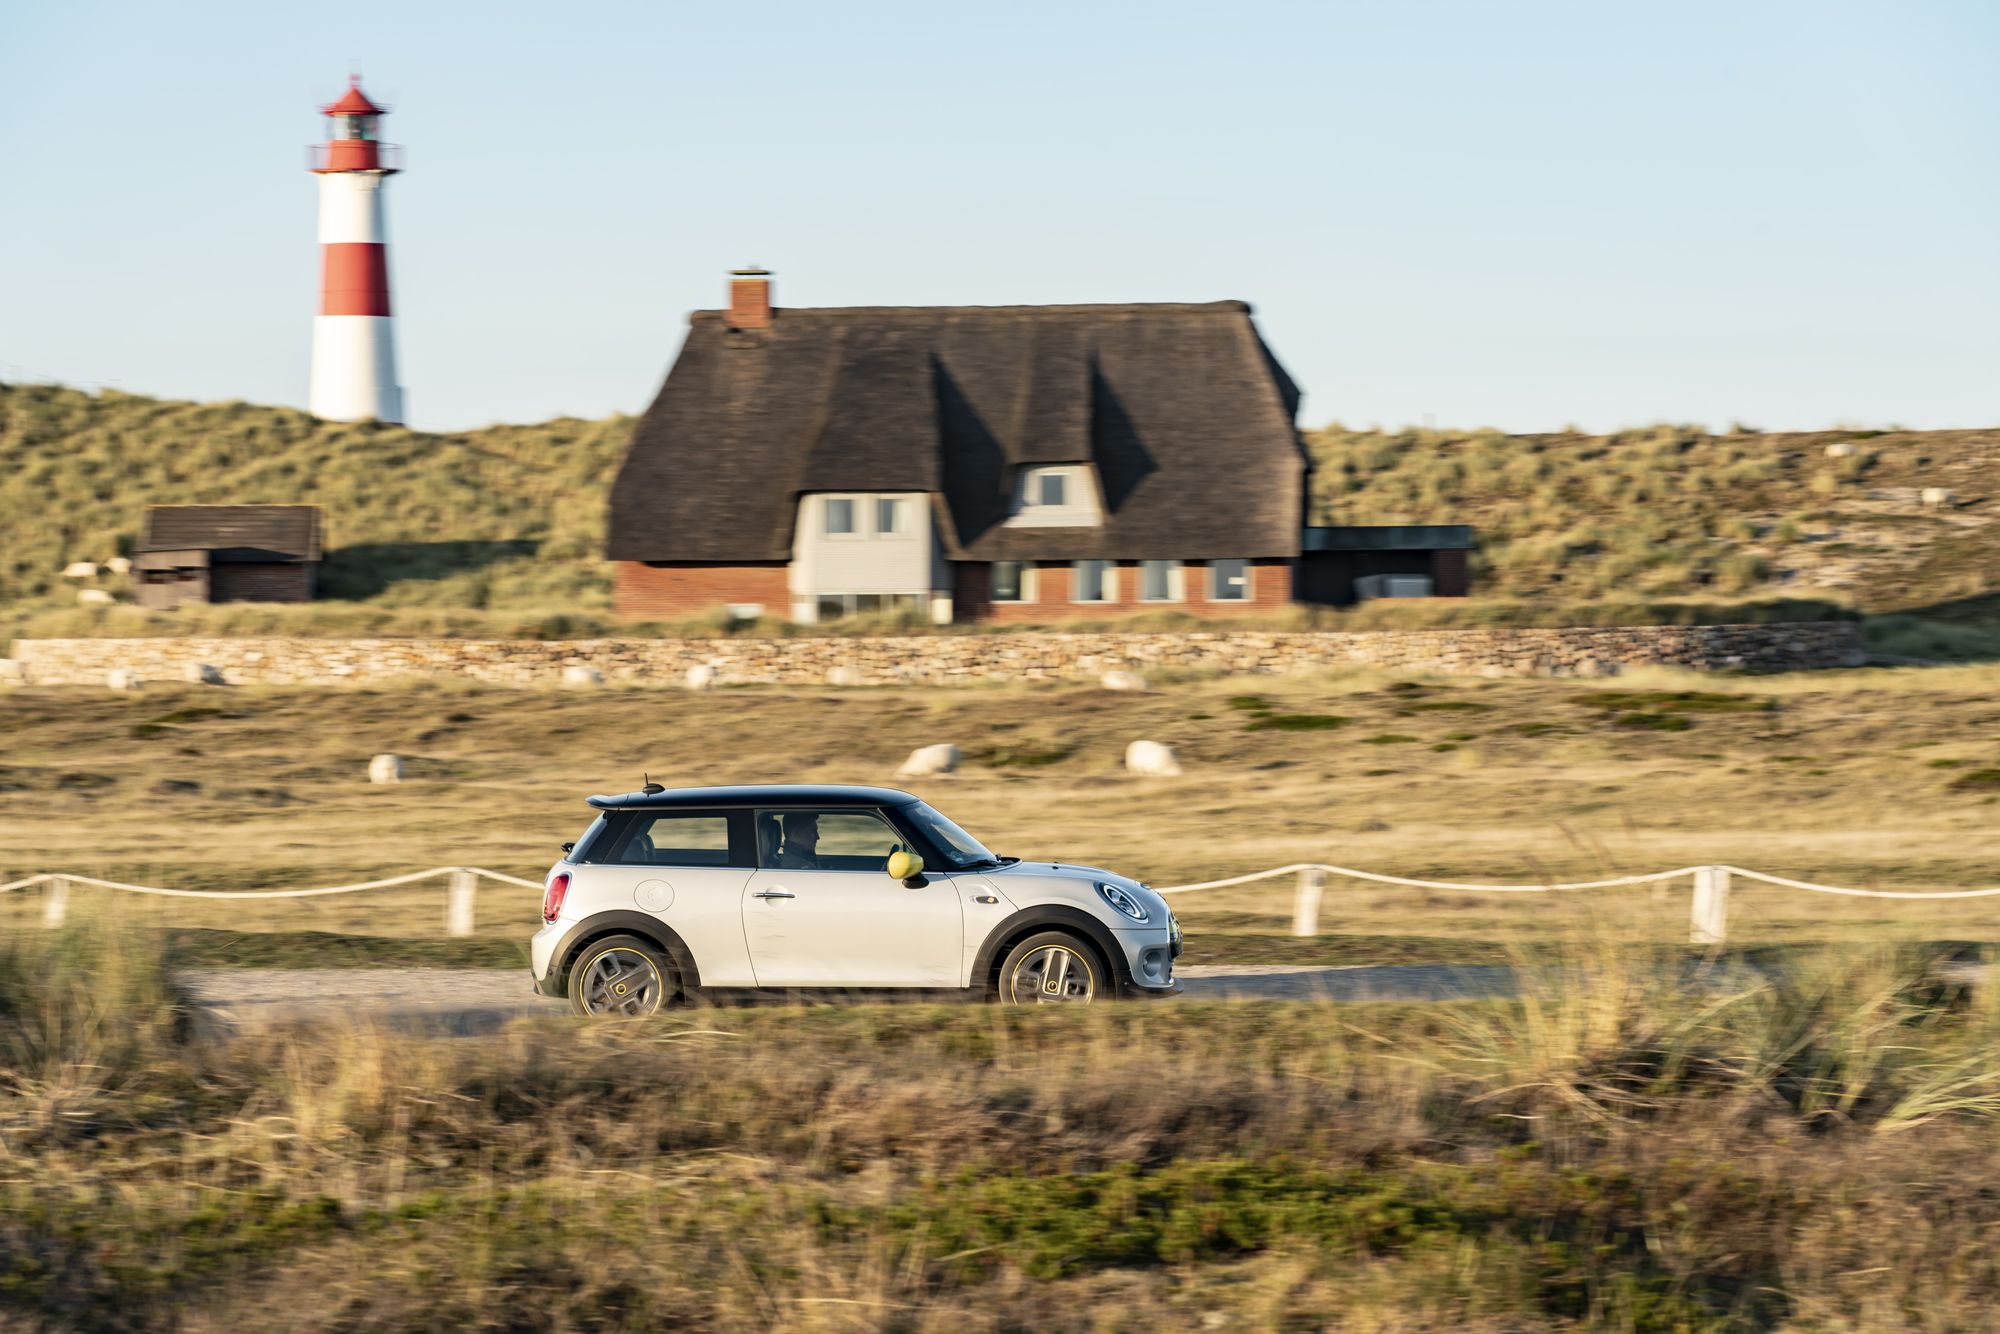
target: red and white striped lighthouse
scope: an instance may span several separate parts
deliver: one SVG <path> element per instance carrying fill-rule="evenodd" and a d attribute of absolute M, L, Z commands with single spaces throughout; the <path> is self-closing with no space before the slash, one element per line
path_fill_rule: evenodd
<path fill-rule="evenodd" d="M 378 119 L 387 112 L 362 93 L 357 74 L 342 97 L 320 109 L 332 121 L 328 141 L 312 147 L 311 168 L 320 179 L 319 238 L 322 255 L 321 298 L 314 328 L 309 407 L 313 416 L 336 421 L 372 419 L 399 424 L 404 420 L 402 388 L 397 382 L 388 274 L 383 190 L 388 177 L 400 170 L 400 148 L 377 140 Z"/>

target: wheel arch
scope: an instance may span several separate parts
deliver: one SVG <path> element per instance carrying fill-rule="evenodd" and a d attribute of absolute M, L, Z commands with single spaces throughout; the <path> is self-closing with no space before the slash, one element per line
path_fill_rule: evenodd
<path fill-rule="evenodd" d="M 1067 930 L 1084 937 L 1103 958 L 1115 988 L 1130 984 L 1129 972 L 1123 952 L 1111 930 L 1086 911 L 1070 905 L 1052 904 L 1027 907 L 1005 918 L 991 930 L 975 955 L 971 979 L 972 987 L 984 993 L 997 987 L 999 968 L 1014 945 L 1026 937 L 1046 930 Z"/>
<path fill-rule="evenodd" d="M 627 909 L 603 911 L 580 920 L 565 933 L 553 951 L 549 977 L 554 994 L 566 994 L 568 974 L 577 957 L 594 941 L 615 935 L 633 935 L 649 941 L 665 953 L 680 974 L 680 984 L 685 991 L 700 988 L 699 972 L 693 954 L 679 935 L 657 918 L 645 913 Z"/>

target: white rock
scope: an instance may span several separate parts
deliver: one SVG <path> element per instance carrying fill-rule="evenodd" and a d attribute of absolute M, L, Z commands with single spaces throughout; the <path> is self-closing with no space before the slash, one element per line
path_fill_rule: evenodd
<path fill-rule="evenodd" d="M 133 670 L 125 668 L 115 668 L 106 673 L 106 686 L 113 691 L 136 691 L 142 689 L 143 681 Z"/>
<path fill-rule="evenodd" d="M 1181 776 L 1183 770 L 1172 748 L 1162 743 L 1142 739 L 1130 743 L 1125 754 L 1125 766 L 1128 772 L 1136 775 L 1156 777 Z"/>
<path fill-rule="evenodd" d="M 901 778 L 924 777 L 953 772 L 958 766 L 962 757 L 958 746 L 948 743 L 940 743 L 919 748 L 913 751 L 895 774 Z"/>
<path fill-rule="evenodd" d="M 115 600 L 112 594 L 107 590 L 96 588 L 89 588 L 78 591 L 78 602 L 83 605 L 111 605 Z"/>
<path fill-rule="evenodd" d="M 95 579 L 99 573 L 97 563 L 86 561 L 77 561 L 69 564 L 61 571 L 61 577 L 73 579 Z"/>
<path fill-rule="evenodd" d="M 129 574 L 133 563 L 127 558 L 121 556 L 112 558 L 105 563 L 105 567 L 112 575 L 123 576 Z"/>
<path fill-rule="evenodd" d="M 694 691 L 704 691 L 710 689 L 716 683 L 717 675 L 716 669 L 712 665 L 698 662 L 687 669 L 685 680 L 687 688 Z"/>
<path fill-rule="evenodd" d="M 1928 487 L 1922 489 L 1920 495 L 1921 503 L 1928 507 L 1936 508 L 1949 507 L 1954 503 L 1954 493 L 1947 488 Z"/>
<path fill-rule="evenodd" d="M 371 784 L 399 784 L 403 775 L 403 763 L 399 756 L 385 753 L 374 756 L 370 761 L 368 775 Z"/>
<path fill-rule="evenodd" d="M 0 684 L 17 683 L 23 683 L 26 679 L 25 665 L 19 661 L 9 658 L 0 658 Z"/>
<path fill-rule="evenodd" d="M 1107 691 L 1132 692 L 1145 692 L 1149 690 L 1149 684 L 1143 675 L 1135 671 L 1127 669 L 1114 669 L 1104 673 L 1100 679 L 1100 686 Z"/>
<path fill-rule="evenodd" d="M 850 665 L 842 664 L 832 667 L 827 674 L 827 682 L 830 686 L 841 687 L 849 687 L 861 685 L 862 680 L 860 669 Z"/>
<path fill-rule="evenodd" d="M 562 669 L 561 682 L 565 687 L 582 688 L 600 686 L 605 683 L 605 676 L 599 669 L 585 664 L 569 664 Z"/>
<path fill-rule="evenodd" d="M 190 662 L 183 666 L 183 677 L 187 683 L 202 685 L 221 685 L 226 684 L 222 671 L 209 663 Z"/>
<path fill-rule="evenodd" d="M 1827 458 L 1844 458 L 1853 456 L 1856 452 L 1856 446 L 1850 442 L 1834 442 L 1825 446 L 1823 452 Z"/>

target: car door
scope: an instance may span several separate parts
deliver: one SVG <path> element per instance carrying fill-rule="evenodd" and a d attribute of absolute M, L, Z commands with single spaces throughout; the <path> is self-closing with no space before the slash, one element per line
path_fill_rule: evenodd
<path fill-rule="evenodd" d="M 958 892 L 945 875 L 928 875 L 926 884 L 911 887 L 887 875 L 886 858 L 904 841 L 877 811 L 866 809 L 766 810 L 757 812 L 758 867 L 743 890 L 743 931 L 758 986 L 955 987 L 961 984 L 964 928 Z M 816 832 L 816 843 L 806 843 L 806 829 Z"/>
<path fill-rule="evenodd" d="M 671 809 L 622 813 L 601 843 L 589 846 L 594 910 L 635 909 L 654 915 L 673 929 L 692 954 L 702 983 L 707 986 L 755 986 L 742 931 L 741 907 L 743 887 L 755 869 L 748 810 Z"/>

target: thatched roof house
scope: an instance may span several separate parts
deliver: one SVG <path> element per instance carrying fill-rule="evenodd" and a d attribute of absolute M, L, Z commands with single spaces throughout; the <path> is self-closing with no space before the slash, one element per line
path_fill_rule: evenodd
<path fill-rule="evenodd" d="M 1229 612 L 1291 600 L 1305 512 L 1307 459 L 1293 424 L 1300 393 L 1268 350 L 1242 302 L 1068 306 L 774 309 L 763 271 L 738 271 L 729 311 L 697 311 L 678 359 L 639 427 L 611 495 L 608 556 L 618 563 L 618 607 L 630 615 L 678 615 L 729 602 L 807 620 L 884 607 L 921 607 L 935 618 L 1095 613 L 1150 604 Z"/>

